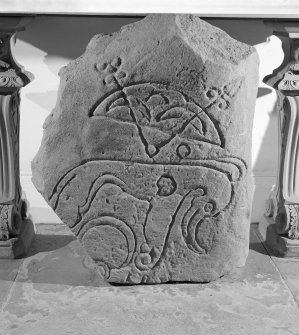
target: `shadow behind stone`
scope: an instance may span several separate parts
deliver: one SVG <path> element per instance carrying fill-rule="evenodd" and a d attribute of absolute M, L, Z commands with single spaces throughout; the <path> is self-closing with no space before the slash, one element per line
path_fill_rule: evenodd
<path fill-rule="evenodd" d="M 257 98 L 259 98 L 269 94 L 272 93 L 272 90 L 268 88 L 264 87 L 259 87 L 258 90 L 257 94 Z"/>
<path fill-rule="evenodd" d="M 91 286 L 95 287 L 104 286 L 109 286 L 103 279 L 97 270 L 96 265 L 84 251 L 76 237 L 71 235 L 45 234 L 37 234 L 35 240 L 32 245 L 19 270 L 19 274 L 17 278 L 17 282 L 33 282 L 35 289 L 42 290 L 46 289 L 47 285 L 57 285 L 58 290 L 64 286 Z"/>
<path fill-rule="evenodd" d="M 21 275 L 21 281 L 31 281 L 34 283 L 42 283 L 80 286 L 116 286 L 114 287 L 132 286 L 121 284 L 110 284 L 104 281 L 100 274 L 97 270 L 96 265 L 84 251 L 76 237 L 70 234 L 58 234 L 37 234 L 25 259 L 25 264 L 22 271 L 26 273 L 26 277 Z M 252 225 L 250 237 L 250 251 L 255 251 L 256 253 L 268 256 L 267 251 L 259 239 L 257 229 L 257 225 Z M 235 270 L 221 278 L 220 281 L 230 282 L 239 281 L 244 278 L 244 268 L 235 269 Z M 187 281 L 185 282 L 168 282 L 165 284 L 193 284 Z"/>
<path fill-rule="evenodd" d="M 249 249 L 261 254 L 265 255 L 269 255 L 268 251 L 265 248 L 262 243 L 254 242 L 249 244 Z"/>
<path fill-rule="evenodd" d="M 252 225 L 251 223 L 250 236 L 250 241 L 249 248 L 250 252 L 251 250 L 256 252 L 260 254 L 269 256 L 269 253 L 266 247 L 262 242 L 261 237 L 258 230 L 258 225 L 257 223 L 253 223 Z"/>
<path fill-rule="evenodd" d="M 33 242 L 30 249 L 25 257 L 26 258 L 34 255 L 41 252 L 48 252 L 56 250 L 62 248 L 66 246 L 71 242 L 77 239 L 76 238 L 75 236 L 67 235 L 48 235 L 36 234 L 35 240 Z"/>

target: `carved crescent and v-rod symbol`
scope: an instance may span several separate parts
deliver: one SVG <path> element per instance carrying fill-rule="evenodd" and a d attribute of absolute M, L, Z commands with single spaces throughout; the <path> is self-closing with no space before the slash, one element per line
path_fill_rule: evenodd
<path fill-rule="evenodd" d="M 117 122 L 122 122 L 134 124 L 137 128 L 140 139 L 144 146 L 146 154 L 152 158 L 158 154 L 161 148 L 168 144 L 177 136 L 195 142 L 205 142 L 224 148 L 224 139 L 219 128 L 202 108 L 184 94 L 174 90 L 168 89 L 165 85 L 152 83 L 143 83 L 139 84 L 130 85 L 114 91 L 99 101 L 89 114 L 90 117 L 100 117 L 113 119 Z"/>

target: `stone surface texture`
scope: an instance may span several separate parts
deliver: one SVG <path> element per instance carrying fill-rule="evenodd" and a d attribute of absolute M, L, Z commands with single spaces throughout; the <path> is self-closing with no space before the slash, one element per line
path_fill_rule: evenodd
<path fill-rule="evenodd" d="M 193 16 L 185 15 L 152 15 L 112 35 L 97 35 L 90 42 L 84 54 L 60 71 L 61 81 L 57 105 L 46 121 L 42 145 L 33 163 L 33 182 L 62 220 L 70 227 L 108 281 L 120 283 L 157 283 L 171 281 L 190 281 L 209 282 L 244 264 L 248 253 L 251 194 L 250 183 L 251 131 L 258 78 L 258 59 L 254 48 L 232 39 L 224 32 Z"/>

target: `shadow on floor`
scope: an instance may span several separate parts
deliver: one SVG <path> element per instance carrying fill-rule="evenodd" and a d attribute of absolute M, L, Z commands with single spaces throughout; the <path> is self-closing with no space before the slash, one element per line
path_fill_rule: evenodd
<path fill-rule="evenodd" d="M 47 285 L 57 285 L 57 288 L 64 286 L 89 286 L 93 287 L 108 286 L 103 280 L 96 268 L 95 264 L 85 252 L 76 237 L 70 234 L 63 233 L 63 225 L 53 225 L 53 234 L 50 234 L 49 227 L 45 225 L 47 233 L 37 233 L 29 251 L 25 257 L 21 259 L 22 263 L 18 270 L 18 274 L 16 281 L 20 283 L 28 282 L 33 284 L 38 289 Z M 57 232 L 58 226 L 61 226 L 61 233 Z M 37 228 L 42 231 L 42 224 Z"/>
<path fill-rule="evenodd" d="M 250 240 L 249 249 L 261 254 L 269 256 L 269 252 L 268 251 L 262 242 L 259 232 L 259 230 L 258 223 L 252 223 L 250 229 Z"/>
<path fill-rule="evenodd" d="M 261 254 L 265 255 L 269 255 L 269 254 L 261 242 L 252 242 L 251 244 L 250 242 L 249 249 Z"/>
<path fill-rule="evenodd" d="M 66 235 L 48 235 L 36 234 L 35 239 L 32 244 L 30 249 L 27 254 L 25 258 L 31 257 L 32 256 L 38 253 L 45 252 L 49 252 L 62 248 L 66 246 L 73 241 L 76 240 L 76 236 Z"/>
<path fill-rule="evenodd" d="M 111 286 L 111 284 L 105 282 L 97 270 L 95 264 L 85 252 L 83 248 L 75 236 L 68 234 L 63 229 L 63 225 L 53 225 L 52 235 L 51 230 L 47 225 L 43 235 L 43 226 L 39 227 L 40 232 L 37 234 L 29 252 L 19 269 L 19 274 L 17 278 L 17 282 L 29 282 L 33 283 L 35 287 L 43 287 L 43 285 L 74 286 L 89 286 L 96 287 Z M 255 257 L 253 251 L 268 258 L 268 254 L 257 234 L 257 225 L 251 225 L 250 248 L 251 252 L 249 258 Z M 239 281 L 243 279 L 245 274 L 244 269 L 240 269 L 220 280 L 229 281 Z"/>
<path fill-rule="evenodd" d="M 250 242 L 249 249 L 261 254 L 269 256 L 281 257 L 281 255 L 268 246 L 261 235 L 259 231 L 258 224 L 254 223 L 252 225 L 251 223 L 250 238 Z M 269 235 L 269 231 L 267 231 L 267 235 L 266 240 L 267 242 L 269 240 L 268 235 Z"/>

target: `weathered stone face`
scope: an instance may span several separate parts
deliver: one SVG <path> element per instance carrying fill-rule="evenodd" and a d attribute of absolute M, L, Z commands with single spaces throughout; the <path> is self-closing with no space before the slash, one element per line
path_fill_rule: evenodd
<path fill-rule="evenodd" d="M 33 163 L 33 182 L 58 215 L 70 227 L 109 282 L 132 283 L 158 283 L 168 281 L 211 281 L 236 267 L 243 266 L 247 257 L 251 198 L 250 181 L 251 131 L 258 76 L 258 59 L 253 48 L 234 40 L 222 31 L 193 16 L 181 15 L 152 15 L 110 36 L 96 35 L 89 44 L 85 53 L 61 71 L 61 83 L 57 105 L 46 121 L 42 146 Z"/>

